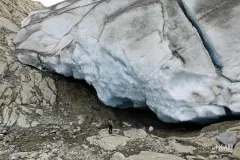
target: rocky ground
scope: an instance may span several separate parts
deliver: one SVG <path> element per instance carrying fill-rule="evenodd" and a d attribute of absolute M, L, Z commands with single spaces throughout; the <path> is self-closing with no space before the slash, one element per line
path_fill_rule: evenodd
<path fill-rule="evenodd" d="M 15 55 L 15 48 L 12 40 L 19 28 L 20 21 L 32 10 L 42 7 L 39 3 L 35 3 L 25 0 L 18 1 L 12 0 L 6 0 L 0 3 L 0 93 L 0 159 L 5 160 L 9 159 L 14 160 L 24 159 L 50 160 L 66 160 L 70 159 L 89 160 L 144 160 L 149 159 L 157 160 L 162 159 L 175 160 L 190 159 L 188 160 L 215 159 L 229 160 L 236 159 L 240 154 L 240 142 L 236 142 L 240 134 L 240 121 L 226 122 L 205 127 L 190 124 L 174 125 L 166 124 L 159 121 L 150 111 L 122 110 L 114 108 L 109 108 L 105 106 L 99 101 L 93 88 L 84 82 L 74 80 L 70 78 L 66 78 L 41 72 L 28 66 L 23 65 L 16 60 Z M 107 120 L 110 116 L 114 122 L 114 134 L 110 136 L 107 132 Z M 147 131 L 149 126 L 153 126 L 155 130 L 152 132 Z M 226 146 L 221 148 L 221 144 Z"/>

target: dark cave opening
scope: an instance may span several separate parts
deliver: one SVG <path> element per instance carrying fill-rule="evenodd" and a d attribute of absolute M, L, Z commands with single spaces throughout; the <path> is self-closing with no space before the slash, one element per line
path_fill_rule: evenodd
<path fill-rule="evenodd" d="M 76 99 L 82 96 L 77 96 L 80 92 L 84 90 L 87 94 L 84 96 L 95 97 L 89 101 L 89 109 L 92 110 L 92 109 L 96 111 L 96 116 L 102 116 L 108 118 L 107 115 L 114 115 L 114 120 L 121 128 L 123 122 L 128 122 L 132 124 L 132 127 L 139 128 L 146 128 L 147 131 L 149 126 L 153 126 L 154 128 L 153 134 L 157 135 L 161 135 L 162 137 L 171 135 L 173 136 L 177 133 L 181 135 L 197 135 L 203 127 L 207 126 L 209 124 L 197 124 L 192 122 L 176 123 L 166 123 L 158 119 L 157 115 L 147 108 L 143 109 L 144 108 L 126 108 L 122 109 L 108 106 L 105 105 L 98 99 L 96 91 L 93 86 L 90 85 L 83 80 L 77 80 L 71 77 L 67 78 L 63 76 L 55 75 L 54 74 L 54 78 L 58 87 L 62 87 L 66 85 L 71 88 L 65 89 L 68 92 L 74 89 L 74 93 L 68 93 L 71 94 L 75 94 L 72 96 L 76 96 L 75 100 Z M 105 114 L 101 115 L 101 112 L 105 113 L 109 112 L 112 114 Z M 93 103 L 94 100 L 97 103 Z"/>
<path fill-rule="evenodd" d="M 231 121 L 240 120 L 240 115 L 235 115 L 226 107 L 224 107 L 227 114 L 228 115 L 213 119 L 199 119 L 197 123 L 191 122 L 169 123 L 164 122 L 159 119 L 156 114 L 152 112 L 149 108 L 119 108 L 107 106 L 102 103 L 98 98 L 97 93 L 93 86 L 88 84 L 85 80 L 77 80 L 71 77 L 66 77 L 56 74 L 52 74 L 52 78 L 55 80 L 57 88 L 62 88 L 69 95 L 73 96 L 76 101 L 79 97 L 84 98 L 88 99 L 90 96 L 90 101 L 87 102 L 89 106 L 90 113 L 94 113 L 91 111 L 95 111 L 95 116 L 103 117 L 108 119 L 107 115 L 114 116 L 114 120 L 121 128 L 123 122 L 128 122 L 132 124 L 132 127 L 139 128 L 144 128 L 148 131 L 148 127 L 153 126 L 154 128 L 153 134 L 164 137 L 174 136 L 176 135 L 185 137 L 186 136 L 195 136 L 199 134 L 203 128 L 208 126 L 212 124 L 215 124 L 227 121 Z M 86 94 L 82 97 L 80 94 L 83 90 Z M 62 87 L 67 85 L 67 88 Z M 106 113 L 112 113 L 110 114 L 104 114 Z M 49 75 L 48 73 L 45 74 Z"/>

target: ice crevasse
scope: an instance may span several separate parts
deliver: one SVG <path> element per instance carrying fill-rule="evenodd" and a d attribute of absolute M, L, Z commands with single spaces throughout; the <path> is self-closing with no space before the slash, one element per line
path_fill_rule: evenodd
<path fill-rule="evenodd" d="M 213 14 L 222 6 L 230 15 L 234 15 L 236 19 L 240 19 L 239 12 L 240 3 L 236 0 L 232 0 L 236 5 L 230 5 L 222 0 L 207 1 L 187 0 L 73 0 L 68 0 L 51 7 L 32 12 L 23 22 L 20 30 L 14 40 L 17 48 L 18 58 L 22 63 L 34 66 L 42 70 L 46 70 L 79 79 L 84 79 L 96 89 L 99 99 L 108 106 L 119 107 L 129 107 L 142 108 L 149 107 L 162 121 L 169 122 L 198 121 L 208 119 L 214 119 L 226 115 L 226 107 L 234 114 L 240 114 L 240 83 L 238 83 L 240 72 L 237 68 L 240 62 L 238 50 L 240 42 L 238 36 L 239 31 L 236 26 L 240 21 L 233 24 L 229 21 L 228 26 L 221 26 L 221 35 L 217 35 L 219 30 L 211 28 L 219 25 L 218 21 L 224 21 L 224 14 Z M 230 45 L 234 45 L 235 49 L 231 49 Z M 228 33 L 232 33 L 232 37 L 228 36 Z M 211 5 L 216 7 L 206 7 Z"/>

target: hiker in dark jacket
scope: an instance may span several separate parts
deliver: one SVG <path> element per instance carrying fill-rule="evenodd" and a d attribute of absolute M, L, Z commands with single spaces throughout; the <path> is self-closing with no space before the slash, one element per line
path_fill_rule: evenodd
<path fill-rule="evenodd" d="M 108 122 L 109 130 L 109 134 L 112 134 L 113 126 L 113 122 L 111 118 L 109 118 Z"/>

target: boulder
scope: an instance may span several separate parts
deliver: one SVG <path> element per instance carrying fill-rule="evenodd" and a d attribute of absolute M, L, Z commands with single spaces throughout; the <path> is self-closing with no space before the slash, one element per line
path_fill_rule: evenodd
<path fill-rule="evenodd" d="M 93 136 L 89 137 L 86 139 L 90 144 L 98 146 L 103 149 L 108 151 L 112 151 L 117 149 L 119 147 L 125 146 L 130 139 L 130 138 L 124 136 L 118 135 L 112 135 L 108 134 L 108 130 L 104 129 L 102 130 L 100 130 L 97 136 Z"/>
<path fill-rule="evenodd" d="M 217 140 L 226 146 L 228 146 L 233 148 L 237 141 L 237 134 L 234 132 L 223 132 L 225 133 L 221 133 L 218 137 L 217 135 Z"/>
<path fill-rule="evenodd" d="M 147 133 L 142 129 L 131 129 L 127 131 L 124 131 L 124 135 L 129 138 L 134 139 L 145 139 L 147 137 Z"/>
<path fill-rule="evenodd" d="M 173 149 L 179 153 L 188 154 L 194 154 L 194 150 L 198 149 L 192 146 L 186 146 L 181 144 L 177 142 L 175 141 L 177 140 L 172 140 L 171 142 L 170 140 L 170 145 Z"/>
<path fill-rule="evenodd" d="M 125 156 L 121 153 L 117 152 L 115 153 L 114 153 L 111 159 L 112 160 L 125 160 Z"/>
<path fill-rule="evenodd" d="M 136 155 L 133 155 L 126 158 L 125 157 L 122 153 L 118 153 L 118 152 L 113 155 L 111 159 L 112 160 L 166 160 L 164 159 L 169 160 L 185 160 L 182 158 L 178 157 L 174 155 L 159 153 L 152 152 L 146 151 L 141 151 L 140 154 Z"/>
<path fill-rule="evenodd" d="M 178 157 L 174 155 L 159 153 L 152 152 L 146 151 L 141 151 L 139 155 L 134 155 L 127 158 L 124 160 L 162 160 L 160 159 L 165 160 L 165 159 L 168 160 L 185 160 L 182 158 Z"/>

